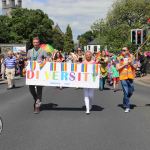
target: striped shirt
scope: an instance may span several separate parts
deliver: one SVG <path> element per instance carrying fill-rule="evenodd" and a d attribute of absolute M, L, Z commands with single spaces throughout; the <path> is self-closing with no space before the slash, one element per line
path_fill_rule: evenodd
<path fill-rule="evenodd" d="M 11 57 L 13 58 L 8 57 L 4 60 L 4 64 L 7 69 L 11 69 L 15 68 L 16 64 L 16 57 Z"/>

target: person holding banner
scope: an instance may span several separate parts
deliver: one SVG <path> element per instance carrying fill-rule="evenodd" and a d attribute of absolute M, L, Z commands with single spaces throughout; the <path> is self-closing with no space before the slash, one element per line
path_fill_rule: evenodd
<path fill-rule="evenodd" d="M 84 100 L 86 108 L 86 114 L 89 115 L 90 113 L 91 108 L 92 110 L 92 103 L 94 99 L 94 89 L 90 88 L 85 88 L 84 91 Z M 85 64 L 94 64 L 95 63 L 92 59 L 92 55 L 91 51 L 86 51 L 85 56 L 85 60 L 82 62 Z"/>
<path fill-rule="evenodd" d="M 47 57 L 47 53 L 43 50 L 40 48 L 40 41 L 38 37 L 34 38 L 33 39 L 33 45 L 34 47 L 30 50 L 29 50 L 27 54 L 28 62 L 29 60 L 32 64 L 35 61 L 39 61 L 37 62 L 42 63 Z M 42 91 L 43 87 L 41 86 L 29 85 L 29 90 L 34 99 L 34 113 L 36 113 L 36 114 L 40 112 L 40 109 L 42 97 Z"/>
<path fill-rule="evenodd" d="M 119 70 L 119 75 L 123 91 L 124 95 L 123 100 L 123 106 L 125 109 L 125 113 L 131 112 L 130 111 L 130 99 L 133 94 L 134 90 L 133 79 L 134 81 L 135 75 L 135 71 L 137 67 L 137 64 L 132 54 L 130 54 L 129 49 L 126 47 L 125 46 L 122 50 L 121 56 L 122 56 L 117 65 L 117 67 L 116 65 L 118 72 Z"/>

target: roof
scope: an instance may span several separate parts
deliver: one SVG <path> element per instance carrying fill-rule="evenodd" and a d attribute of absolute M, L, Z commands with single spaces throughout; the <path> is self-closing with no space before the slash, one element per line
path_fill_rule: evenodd
<path fill-rule="evenodd" d="M 95 38 L 94 40 L 88 43 L 88 45 L 101 45 L 99 44 L 98 43 Z"/>
<path fill-rule="evenodd" d="M 58 24 L 56 24 L 55 29 L 56 29 L 60 32 L 58 33 L 64 34 Z"/>

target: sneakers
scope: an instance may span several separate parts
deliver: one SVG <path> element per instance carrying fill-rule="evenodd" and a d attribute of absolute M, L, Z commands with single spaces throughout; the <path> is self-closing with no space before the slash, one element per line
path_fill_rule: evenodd
<path fill-rule="evenodd" d="M 125 110 L 125 113 L 129 113 L 130 111 L 129 107 L 128 109 L 127 107 Z"/>
<path fill-rule="evenodd" d="M 86 115 L 90 115 L 90 111 L 86 111 Z"/>

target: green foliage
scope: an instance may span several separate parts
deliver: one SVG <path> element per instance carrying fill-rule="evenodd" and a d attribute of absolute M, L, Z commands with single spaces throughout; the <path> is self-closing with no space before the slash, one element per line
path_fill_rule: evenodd
<path fill-rule="evenodd" d="M 38 36 L 40 39 L 42 43 L 52 43 L 52 25 L 54 24 L 52 20 L 48 18 L 49 17 L 40 10 L 36 10 L 20 9 L 14 9 L 16 10 L 12 11 L 11 24 L 11 30 L 10 34 L 11 38 L 10 37 L 10 42 L 13 42 L 18 43 L 24 41 L 24 40 L 27 41 L 31 42 L 33 37 Z"/>
<path fill-rule="evenodd" d="M 92 31 L 88 31 L 83 34 L 79 36 L 78 35 L 79 44 L 80 42 L 80 47 L 83 49 L 85 45 L 86 45 L 93 40 L 94 40 L 95 36 Z"/>
<path fill-rule="evenodd" d="M 69 52 L 73 50 L 74 48 L 74 44 L 73 39 L 72 30 L 70 26 L 71 25 L 68 25 L 66 31 L 64 39 L 64 50 L 65 52 Z"/>
<path fill-rule="evenodd" d="M 91 30 L 95 36 L 97 41 L 101 46 L 101 47 L 105 47 L 107 45 L 110 51 L 116 51 L 120 50 L 123 46 L 129 46 L 134 52 L 137 48 L 137 46 L 130 43 L 131 34 L 130 33 L 131 29 L 139 28 L 143 28 L 146 23 L 148 18 L 150 18 L 150 1 L 142 0 L 116 0 L 113 5 L 111 10 L 109 10 L 109 11 L 106 18 L 104 19 L 98 20 L 92 25 Z M 146 47 L 145 45 L 145 49 L 147 49 Z"/>
<path fill-rule="evenodd" d="M 61 32 L 60 34 L 60 30 L 59 32 L 57 28 L 54 28 L 53 33 L 53 38 L 52 36 L 53 45 L 52 43 L 53 47 L 54 47 L 59 50 L 63 50 L 64 44 L 64 36 Z"/>
<path fill-rule="evenodd" d="M 10 18 L 5 16 L 0 16 L 0 43 L 4 43 L 9 42 L 10 32 L 10 26 L 9 28 L 10 24 Z"/>
<path fill-rule="evenodd" d="M 52 27 L 54 24 L 54 22 L 50 19 L 49 18 L 47 14 L 44 14 L 44 12 L 40 10 L 31 10 L 27 9 L 17 8 L 18 9 L 14 9 L 11 14 L 11 18 L 9 18 L 5 16 L 0 16 L 0 27 L 1 25 L 0 32 L 0 42 L 3 43 L 22 43 L 26 41 L 27 42 L 31 44 L 32 42 L 32 38 L 36 36 L 40 37 L 41 43 L 53 43 L 52 38 L 53 40 L 53 31 Z"/>

